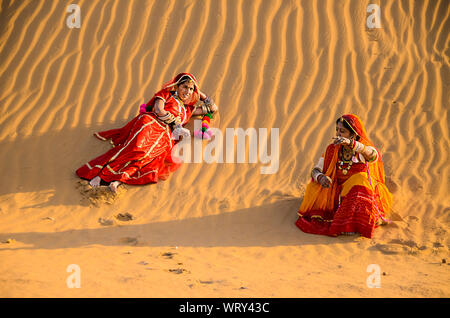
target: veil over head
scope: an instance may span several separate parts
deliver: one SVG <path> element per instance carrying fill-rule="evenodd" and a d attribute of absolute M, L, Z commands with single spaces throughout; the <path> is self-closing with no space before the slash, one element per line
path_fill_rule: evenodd
<path fill-rule="evenodd" d="M 347 123 L 356 134 L 360 137 L 359 141 L 367 146 L 374 146 L 373 144 L 368 137 L 365 130 L 364 126 L 362 122 L 358 116 L 353 114 L 346 114 L 342 116 L 341 116 L 339 120 L 347 122 Z"/>
<path fill-rule="evenodd" d="M 194 83 L 194 90 L 189 100 L 184 103 L 187 105 L 193 105 L 198 102 L 199 98 L 200 98 L 199 87 L 198 82 L 194 75 L 190 73 L 180 73 L 163 85 L 161 90 L 168 90 L 172 91 L 175 86 L 179 85 L 182 80 L 187 77 L 191 81 Z"/>
<path fill-rule="evenodd" d="M 308 197 L 305 192 L 305 197 L 299 210 L 300 213 L 313 208 L 328 209 L 332 209 L 336 191 L 336 184 L 335 180 L 336 172 L 336 163 L 338 159 L 338 151 L 341 146 L 331 144 L 327 149 L 327 153 L 331 155 L 326 155 L 324 163 L 324 174 L 330 177 L 333 181 L 331 188 L 324 188 L 312 181 L 307 187 Z M 366 163 L 368 176 L 376 199 L 377 207 L 383 210 L 387 215 L 392 205 L 392 195 L 387 188 L 385 184 L 385 176 L 384 167 L 380 151 L 378 151 L 378 159 L 374 162 Z M 376 147 L 368 137 L 361 119 L 357 115 L 351 114 L 345 114 L 338 119 L 348 123 L 351 128 L 360 138 L 359 142 L 367 146 Z"/>
<path fill-rule="evenodd" d="M 167 94 L 175 89 L 175 86 L 179 85 L 187 77 L 190 82 L 191 80 L 194 84 L 194 90 L 189 100 L 188 100 L 183 103 L 187 106 L 193 106 L 199 101 L 200 97 L 200 92 L 198 82 L 194 75 L 190 73 L 180 73 L 169 81 L 163 84 L 162 88 L 156 93 L 154 95 L 146 104 L 142 104 L 140 109 L 140 113 L 152 111 L 157 95 L 163 95 Z"/>

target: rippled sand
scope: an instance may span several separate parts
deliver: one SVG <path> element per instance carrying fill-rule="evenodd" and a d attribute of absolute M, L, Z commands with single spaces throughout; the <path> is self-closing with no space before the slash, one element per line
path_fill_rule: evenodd
<path fill-rule="evenodd" d="M 449 1 L 372 1 L 381 5 L 381 29 L 367 28 L 366 1 L 304 1 L 274 0 L 160 1 L 80 1 L 81 28 L 69 29 L 66 24 L 68 3 L 61 1 L 2 1 L 0 13 L 0 160 L 2 168 L 0 192 L 0 297 L 449 297 L 450 197 L 449 134 L 450 84 L 449 51 L 450 7 Z M 112 197 L 106 192 L 90 194 L 74 173 L 78 167 L 111 147 L 91 135 L 96 131 L 120 127 L 136 115 L 140 104 L 149 100 L 165 81 L 182 71 L 195 73 L 203 90 L 213 96 L 221 111 L 211 124 L 225 133 L 225 128 L 279 128 L 279 170 L 274 174 L 260 174 L 263 163 L 186 163 L 164 182 L 146 186 L 124 187 L 119 196 Z M 294 224 L 310 170 L 334 134 L 334 121 L 343 113 L 355 113 L 365 122 L 366 130 L 383 155 L 389 189 L 393 192 L 395 201 L 390 225 L 379 228 L 372 240 L 353 237 L 330 238 L 302 233 Z M 81 270 L 81 288 L 67 288 L 68 265 L 77 264 Z M 369 264 L 378 264 L 381 271 L 381 288 L 368 288 Z M 118 213 L 133 215 L 130 221 L 117 218 Z"/>

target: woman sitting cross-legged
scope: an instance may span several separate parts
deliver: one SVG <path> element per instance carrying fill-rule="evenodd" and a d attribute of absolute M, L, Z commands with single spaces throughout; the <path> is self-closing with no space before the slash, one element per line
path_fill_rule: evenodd
<path fill-rule="evenodd" d="M 306 189 L 304 199 L 298 211 L 299 217 L 295 224 L 302 230 L 307 233 L 335 236 L 346 234 L 359 234 L 368 238 L 372 238 L 375 228 L 379 225 L 388 222 L 387 216 L 392 204 L 392 196 L 385 184 L 384 169 L 380 153 L 368 138 L 361 120 L 355 115 L 349 114 L 341 116 L 336 122 L 336 136 L 333 143 L 328 146 L 311 173 L 311 180 Z"/>

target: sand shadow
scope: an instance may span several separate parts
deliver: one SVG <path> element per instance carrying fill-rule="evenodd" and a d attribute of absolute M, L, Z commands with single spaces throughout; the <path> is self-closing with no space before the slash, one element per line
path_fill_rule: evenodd
<path fill-rule="evenodd" d="M 77 188 L 77 182 L 81 180 L 75 173 L 77 169 L 90 160 L 104 153 L 111 148 L 110 143 L 95 138 L 93 134 L 99 131 L 122 127 L 132 119 L 134 115 L 127 120 L 119 120 L 115 122 L 98 123 L 89 126 L 66 129 L 59 131 L 49 131 L 43 134 L 24 137 L 20 136 L 0 141 L 1 152 L 0 157 L 1 162 L 8 163 L 7 169 L 2 170 L 2 179 L 8 181 L 0 183 L 0 196 L 19 193 L 35 195 L 37 203 L 23 207 L 23 209 L 36 208 L 43 208 L 63 205 L 88 206 L 89 202 L 82 199 Z M 189 122 L 187 128 L 193 131 L 193 123 Z M 73 189 L 73 195 L 67 193 L 67 189 Z"/>
<path fill-rule="evenodd" d="M 106 142 L 102 142 L 93 136 L 93 132 L 119 127 L 127 122 L 122 122 L 97 124 L 87 127 L 78 127 L 56 131 L 49 131 L 43 134 L 24 137 L 20 136 L 0 142 L 2 161 L 8 163 L 8 168 L 4 172 L 4 178 L 9 181 L 0 184 L 0 195 L 22 193 L 39 193 L 46 192 L 50 194 L 46 202 L 32 207 L 44 207 L 63 204 L 78 205 L 79 198 L 69 195 L 60 193 L 57 189 L 72 188 L 78 179 L 75 173 L 76 169 L 88 161 L 108 150 L 111 146 Z"/>
<path fill-rule="evenodd" d="M 296 211 L 302 199 L 290 199 L 268 204 L 199 218 L 189 218 L 164 222 L 159 222 L 144 224 L 125 224 L 106 226 L 94 229 L 78 229 L 49 233 L 35 232 L 13 233 L 0 233 L 0 239 L 1 243 L 10 238 L 30 246 L 16 248 L 12 245 L 4 243 L 0 244 L 0 249 L 50 249 L 73 248 L 93 245 L 155 247 L 167 246 L 192 247 L 228 247 L 232 246 L 241 247 L 259 246 L 257 247 L 294 246 L 352 242 L 356 238 L 348 237 L 340 237 L 336 238 L 304 233 L 294 225 L 297 218 Z"/>

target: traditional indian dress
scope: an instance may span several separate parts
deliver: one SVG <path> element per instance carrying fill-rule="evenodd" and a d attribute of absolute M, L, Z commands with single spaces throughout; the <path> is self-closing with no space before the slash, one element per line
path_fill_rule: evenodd
<path fill-rule="evenodd" d="M 302 230 L 307 233 L 335 236 L 351 233 L 359 233 L 366 238 L 372 238 L 374 230 L 379 224 L 389 222 L 387 216 L 392 204 L 392 196 L 385 184 L 384 168 L 381 156 L 367 136 L 361 121 L 356 115 L 349 114 L 342 117 L 360 138 L 359 142 L 368 147 L 372 147 L 376 152 L 376 156 L 369 163 L 362 154 L 355 154 L 350 162 L 345 162 L 340 156 L 342 145 L 329 144 L 316 166 L 327 176 L 333 181 L 329 188 L 325 188 L 313 179 L 308 184 L 305 192 L 304 199 L 298 211 L 299 217 L 295 224 Z"/>
<path fill-rule="evenodd" d="M 199 91 L 197 81 L 193 75 L 188 73 L 180 73 L 170 81 L 163 85 L 162 89 L 155 94 L 138 116 L 133 119 L 123 127 L 94 133 L 97 138 L 104 141 L 110 140 L 114 147 L 109 151 L 85 164 L 75 172 L 80 178 L 90 180 L 98 175 L 105 182 L 119 181 L 128 184 L 140 185 L 159 182 L 157 180 L 164 180 L 182 164 L 178 161 L 174 161 L 171 155 L 172 149 L 176 142 L 172 134 L 172 127 L 159 119 L 153 111 L 153 107 L 156 99 L 164 100 L 164 109 L 174 115 L 181 125 L 186 125 L 195 110 L 195 106 L 199 99 Z M 190 100 L 184 103 L 177 96 L 173 88 L 185 74 L 194 82 L 194 90 Z"/>

